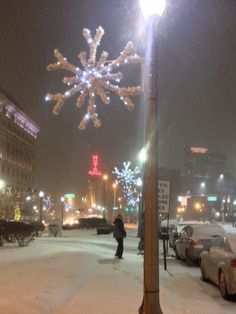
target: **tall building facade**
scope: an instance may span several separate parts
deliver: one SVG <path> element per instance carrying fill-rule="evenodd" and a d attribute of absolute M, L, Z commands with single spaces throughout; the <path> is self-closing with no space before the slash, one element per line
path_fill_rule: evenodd
<path fill-rule="evenodd" d="M 227 218 L 230 219 L 232 212 L 235 208 L 236 204 L 236 199 L 235 178 L 226 168 L 226 158 L 225 154 L 218 152 L 209 150 L 207 147 L 185 147 L 185 172 L 182 178 L 182 191 L 181 204 L 185 209 L 184 214 L 185 218 L 198 219 L 215 219 L 214 213 L 217 213 L 222 221 Z"/>
<path fill-rule="evenodd" d="M 206 147 L 185 147 L 185 170 L 184 181 L 186 190 L 191 192 L 191 194 L 206 194 L 206 192 L 210 194 L 219 192 L 220 184 L 219 186 L 221 176 L 226 174 L 226 159 L 224 154 L 215 151 L 211 151 Z"/>
<path fill-rule="evenodd" d="M 35 175 L 35 155 L 36 151 L 37 135 L 40 130 L 37 124 L 32 121 L 23 111 L 19 106 L 4 90 L 0 89 L 0 178 L 1 182 L 0 193 L 0 208 L 1 216 L 5 216 L 10 219 L 14 218 L 14 206 L 22 207 L 24 202 L 24 198 L 28 189 L 34 185 Z"/>

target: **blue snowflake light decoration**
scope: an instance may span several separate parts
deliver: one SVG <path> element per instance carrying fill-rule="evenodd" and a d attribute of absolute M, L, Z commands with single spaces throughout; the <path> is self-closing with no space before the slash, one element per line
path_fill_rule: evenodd
<path fill-rule="evenodd" d="M 141 178 L 137 176 L 141 173 L 138 167 L 136 167 L 133 169 L 130 168 L 131 162 L 125 162 L 123 163 L 123 167 L 120 171 L 117 167 L 115 167 L 113 172 L 116 176 L 116 180 L 118 184 L 120 184 L 123 188 L 124 195 L 126 200 L 127 204 L 134 207 L 136 206 L 139 200 L 139 194 L 137 188 L 139 179 Z"/>
<path fill-rule="evenodd" d="M 50 210 L 54 205 L 53 200 L 50 196 L 47 196 L 42 199 L 43 208 L 47 209 L 45 210 Z"/>

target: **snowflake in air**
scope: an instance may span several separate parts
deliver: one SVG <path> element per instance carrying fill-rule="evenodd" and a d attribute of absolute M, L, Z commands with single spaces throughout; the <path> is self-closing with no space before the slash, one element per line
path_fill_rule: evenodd
<path fill-rule="evenodd" d="M 78 108 L 82 107 L 87 99 L 87 111 L 79 125 L 79 129 L 84 129 L 91 118 L 95 127 L 101 127 L 101 122 L 96 112 L 95 96 L 98 95 L 104 104 L 110 104 L 110 99 L 109 94 L 112 93 L 117 94 L 130 111 L 134 109 L 134 104 L 129 96 L 139 95 L 141 91 L 140 86 L 122 87 L 118 85 L 123 76 L 121 72 L 111 73 L 116 69 L 122 65 L 129 63 L 141 63 L 141 58 L 136 54 L 134 54 L 135 48 L 132 42 L 128 42 L 126 46 L 118 58 L 112 61 L 107 61 L 108 53 L 104 51 L 102 52 L 98 61 L 96 61 L 96 53 L 102 37 L 104 34 L 104 30 L 100 25 L 96 30 L 94 38 L 93 39 L 89 30 L 84 27 L 82 34 L 88 43 L 89 49 L 89 55 L 88 59 L 85 51 L 78 54 L 82 68 L 76 66 L 69 63 L 65 57 L 60 53 L 58 49 L 54 49 L 54 57 L 58 60 L 56 63 L 48 65 L 47 68 L 49 71 L 61 69 L 67 70 L 73 73 L 73 76 L 63 78 L 63 83 L 67 84 L 70 88 L 65 93 L 47 94 L 46 100 L 51 100 L 56 102 L 53 109 L 53 114 L 58 115 L 66 100 L 78 93 L 79 95 L 76 102 Z"/>

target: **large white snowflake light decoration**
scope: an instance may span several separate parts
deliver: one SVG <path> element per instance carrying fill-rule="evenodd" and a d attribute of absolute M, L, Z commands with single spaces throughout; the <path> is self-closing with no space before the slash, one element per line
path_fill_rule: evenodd
<path fill-rule="evenodd" d="M 137 176 L 141 173 L 138 167 L 136 167 L 133 169 L 131 169 L 131 162 L 123 162 L 123 168 L 121 169 L 117 169 L 119 168 L 115 167 L 113 172 L 116 176 L 116 182 L 120 184 L 123 188 L 124 195 L 127 203 L 129 205 L 134 206 L 137 204 L 139 197 L 137 188 L 138 184 L 139 179 L 141 178 Z"/>
<path fill-rule="evenodd" d="M 134 109 L 134 104 L 129 96 L 140 94 L 141 91 L 140 86 L 124 87 L 119 87 L 118 83 L 119 83 L 123 76 L 121 72 L 111 73 L 116 69 L 122 65 L 129 63 L 141 63 L 141 58 L 136 54 L 134 54 L 135 48 L 132 42 L 128 42 L 126 46 L 118 58 L 112 61 L 107 61 L 108 55 L 107 51 L 102 52 L 98 61 L 96 61 L 96 53 L 102 37 L 104 34 L 104 30 L 100 25 L 96 30 L 94 38 L 92 37 L 89 29 L 84 28 L 82 34 L 86 40 L 89 46 L 89 57 L 86 56 L 86 52 L 81 52 L 78 56 L 83 69 L 69 63 L 65 57 L 60 53 L 58 49 L 54 49 L 54 57 L 58 60 L 55 64 L 50 64 L 46 67 L 49 71 L 61 69 L 67 70 L 73 73 L 73 76 L 63 78 L 63 83 L 73 86 L 64 93 L 51 94 L 47 94 L 46 99 L 56 101 L 53 111 L 54 115 L 58 115 L 62 107 L 67 99 L 76 94 L 79 93 L 79 97 L 77 98 L 76 105 L 79 109 L 83 105 L 86 99 L 88 99 L 87 111 L 79 125 L 79 129 L 85 129 L 88 122 L 91 118 L 95 127 L 100 127 L 101 123 L 96 112 L 95 95 L 99 95 L 104 104 L 110 104 L 110 99 L 109 94 L 113 93 L 117 94 L 130 111 Z"/>

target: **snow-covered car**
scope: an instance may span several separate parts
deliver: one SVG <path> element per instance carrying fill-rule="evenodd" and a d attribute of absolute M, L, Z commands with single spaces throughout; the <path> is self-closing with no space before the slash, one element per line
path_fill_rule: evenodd
<path fill-rule="evenodd" d="M 191 225 L 186 225 L 182 230 L 179 237 L 176 241 L 176 257 L 186 261 L 188 265 L 192 265 L 193 263 L 198 264 L 200 255 L 202 251 L 206 250 L 210 247 L 213 242 L 214 238 L 225 235 L 225 231 L 223 227 L 219 225 L 215 224 L 195 224 Z"/>
<path fill-rule="evenodd" d="M 229 233 L 224 237 L 220 237 L 215 239 L 209 251 L 205 251 L 201 253 L 200 259 L 200 263 L 201 275 L 202 280 L 209 280 L 214 283 L 220 288 L 221 294 L 223 298 L 228 299 L 230 295 L 236 295 L 236 233 Z"/>
<path fill-rule="evenodd" d="M 171 233 L 169 235 L 169 246 L 175 250 L 176 245 L 176 241 L 180 236 L 182 229 L 187 225 L 197 225 L 202 224 L 202 222 L 192 221 L 181 221 L 177 223 L 171 231 Z"/>
<path fill-rule="evenodd" d="M 165 220 L 162 220 L 160 224 L 159 233 L 159 238 L 162 239 L 169 239 L 169 237 L 172 232 L 176 227 L 177 223 L 177 221 L 175 220 L 170 219 L 169 222 L 166 218 Z"/>

